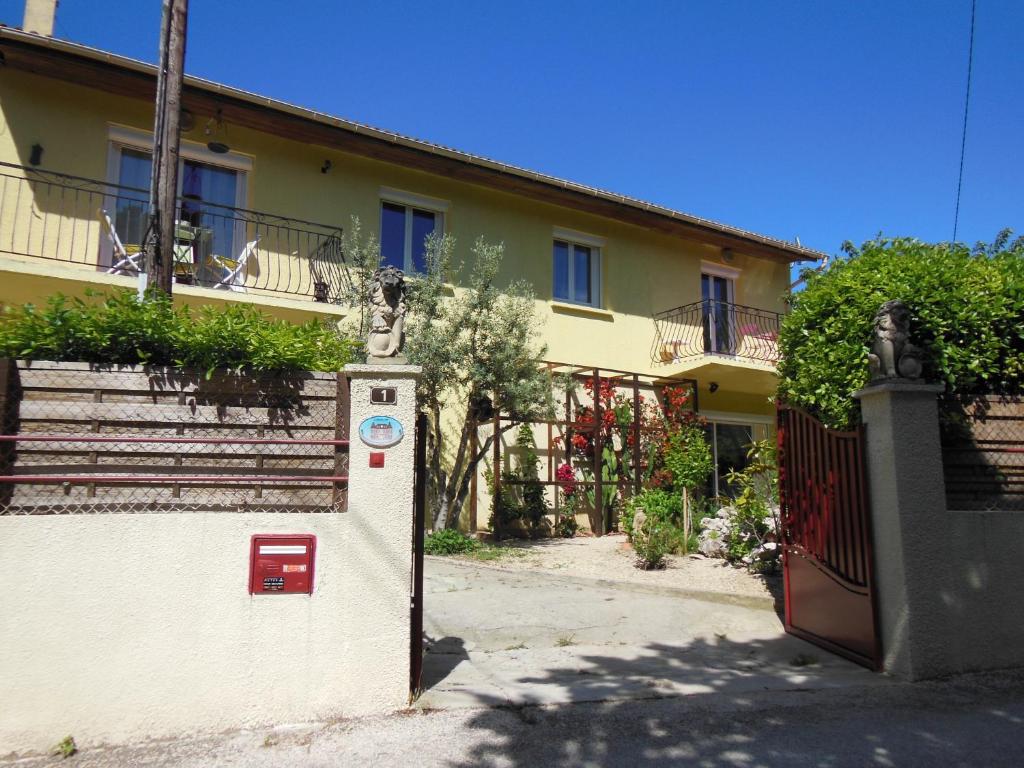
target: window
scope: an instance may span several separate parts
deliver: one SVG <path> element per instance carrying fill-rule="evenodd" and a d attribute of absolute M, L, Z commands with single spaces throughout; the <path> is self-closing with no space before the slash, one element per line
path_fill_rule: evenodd
<path fill-rule="evenodd" d="M 183 142 L 180 151 L 181 157 L 178 173 L 178 195 L 181 200 L 178 217 L 203 238 L 206 253 L 235 258 L 244 246 L 244 226 L 229 208 L 244 207 L 247 170 L 252 165 L 246 158 L 236 155 L 220 156 Z M 110 131 L 111 145 L 108 178 L 121 187 L 129 187 L 133 190 L 119 190 L 112 204 L 115 231 L 126 246 L 141 244 L 148 224 L 148 191 L 152 174 L 151 137 L 146 133 L 113 126 Z"/>
<path fill-rule="evenodd" d="M 381 207 L 381 230 L 380 241 L 383 264 L 394 266 L 407 272 L 426 273 L 426 242 L 429 235 L 435 232 L 443 232 L 443 214 L 390 202 L 383 201 Z"/>
<path fill-rule="evenodd" d="M 560 237 L 557 229 L 553 245 L 553 297 L 557 300 L 597 307 L 601 305 L 600 274 L 600 241 L 593 237 L 582 241 L 580 237 Z"/>
<path fill-rule="evenodd" d="M 410 273 L 426 273 L 426 239 L 433 233 L 444 234 L 444 217 L 449 205 L 445 201 L 383 187 L 380 192 L 381 206 L 380 244 L 383 263 Z"/>
<path fill-rule="evenodd" d="M 734 282 L 732 278 L 714 274 L 702 273 L 701 278 L 703 309 L 702 313 L 704 344 L 704 351 L 708 353 L 735 354 L 737 343 L 734 319 Z"/>
<path fill-rule="evenodd" d="M 719 421 L 708 421 L 705 427 L 705 433 L 712 448 L 714 463 L 714 470 L 708 482 L 707 492 L 711 497 L 730 496 L 737 491 L 727 480 L 728 473 L 745 469 L 750 462 L 747 455 L 751 442 L 768 438 L 768 425 L 761 423 L 735 423 Z"/>

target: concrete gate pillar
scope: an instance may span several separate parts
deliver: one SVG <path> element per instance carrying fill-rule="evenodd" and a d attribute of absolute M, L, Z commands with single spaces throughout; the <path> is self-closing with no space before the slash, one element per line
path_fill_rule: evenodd
<path fill-rule="evenodd" d="M 872 385 L 853 394 L 861 402 L 866 442 L 865 447 L 875 562 L 875 586 L 885 671 L 913 680 L 939 675 L 956 670 L 956 653 L 948 647 L 949 629 L 945 624 L 949 619 L 942 597 L 955 544 L 949 541 L 936 399 L 944 386 L 896 380 Z"/>

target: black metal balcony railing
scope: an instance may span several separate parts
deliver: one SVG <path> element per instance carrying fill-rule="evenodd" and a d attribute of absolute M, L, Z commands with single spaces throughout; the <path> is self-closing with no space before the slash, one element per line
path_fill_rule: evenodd
<path fill-rule="evenodd" d="M 341 246 L 341 228 L 276 215 L 210 203 L 187 196 L 178 199 L 176 236 L 173 248 L 175 281 L 181 283 L 246 293 L 310 298 L 321 302 L 340 303 L 350 283 Z M 0 163 L 0 254 L 37 258 L 77 265 L 113 275 L 136 275 L 145 267 L 141 251 L 149 218 L 148 191 L 39 169 Z"/>
<path fill-rule="evenodd" d="M 705 300 L 655 314 L 656 335 L 652 353 L 654 362 L 671 363 L 706 355 L 718 355 L 775 364 L 779 358 L 777 339 L 781 314 L 721 301 Z"/>

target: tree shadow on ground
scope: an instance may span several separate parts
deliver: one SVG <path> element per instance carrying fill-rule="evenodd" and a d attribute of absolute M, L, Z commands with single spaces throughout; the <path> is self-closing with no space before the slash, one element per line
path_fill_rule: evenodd
<path fill-rule="evenodd" d="M 465 648 L 465 643 L 462 638 L 449 636 L 437 639 L 424 635 L 424 658 L 420 684 L 421 690 L 428 690 L 443 681 L 461 662 L 469 660 L 469 655 Z"/>
<path fill-rule="evenodd" d="M 486 707 L 467 720 L 466 727 L 477 732 L 467 758 L 448 764 L 454 767 L 501 765 L 510 768 L 542 766 L 703 766 L 807 766 L 1016 765 L 1013 747 L 1024 735 L 1024 673 L 953 682 L 895 685 L 865 671 L 860 679 L 853 667 L 790 637 L 765 641 L 743 642 L 699 640 L 685 646 L 647 645 L 635 659 L 583 654 L 564 667 L 542 670 L 517 682 L 537 688 L 533 697 L 525 689 L 515 704 L 482 695 L 479 704 Z M 552 698 L 540 689 L 553 685 L 576 703 L 545 705 Z M 973 726 L 963 728 L 963 711 L 970 703 Z M 802 646 L 808 653 L 793 655 Z"/>

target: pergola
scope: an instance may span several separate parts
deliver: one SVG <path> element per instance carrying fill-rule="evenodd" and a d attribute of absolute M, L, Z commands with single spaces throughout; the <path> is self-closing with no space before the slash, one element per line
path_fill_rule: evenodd
<path fill-rule="evenodd" d="M 602 477 L 601 464 L 605 438 L 602 426 L 602 404 L 599 394 L 603 383 L 613 381 L 616 389 L 632 396 L 632 421 L 621 430 L 632 434 L 634 446 L 640 446 L 641 428 L 641 390 L 653 391 L 656 395 L 664 385 L 688 385 L 692 393 L 692 409 L 698 410 L 697 380 L 683 377 L 668 377 L 622 370 L 550 361 L 544 361 L 540 364 L 547 372 L 554 387 L 556 377 L 566 377 L 581 383 L 589 381 L 592 385 L 592 403 L 579 403 L 579 389 L 566 389 L 561 417 L 547 420 L 522 420 L 495 410 L 491 418 L 495 436 L 492 449 L 494 483 L 493 498 L 497 498 L 503 484 L 521 485 L 526 481 L 508 481 L 501 478 L 502 444 L 501 438 L 502 425 L 511 423 L 542 424 L 546 426 L 546 478 L 542 476 L 539 482 L 546 487 L 557 487 L 561 484 L 555 477 L 556 457 L 572 466 L 574 461 L 571 445 L 573 433 L 580 431 L 573 412 L 581 407 L 590 407 L 593 411 L 592 427 L 593 453 L 591 471 L 591 479 L 576 480 L 576 486 L 593 488 L 594 504 L 591 521 L 593 532 L 599 536 L 611 531 L 614 521 L 604 506 L 603 491 L 606 484 Z M 632 495 L 640 492 L 642 480 L 638 459 L 634 461 L 630 477 L 624 474 L 616 483 L 620 491 Z M 475 474 L 471 493 L 470 530 L 477 530 L 477 491 Z M 557 491 L 554 495 L 554 511 L 557 519 L 560 499 Z M 561 447 L 556 444 L 556 431 L 562 434 Z"/>

